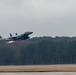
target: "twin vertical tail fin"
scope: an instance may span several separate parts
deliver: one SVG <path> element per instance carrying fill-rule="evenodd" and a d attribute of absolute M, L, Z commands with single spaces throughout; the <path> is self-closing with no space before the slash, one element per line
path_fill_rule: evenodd
<path fill-rule="evenodd" d="M 15 33 L 16 36 L 19 34 Z"/>
<path fill-rule="evenodd" d="M 10 32 L 10 37 L 12 37 L 12 34 Z M 19 34 L 15 33 L 16 36 Z"/>
<path fill-rule="evenodd" d="M 12 37 L 12 34 L 10 32 L 10 37 Z"/>
<path fill-rule="evenodd" d="M 2 36 L 0 34 L 0 39 L 2 39 Z"/>

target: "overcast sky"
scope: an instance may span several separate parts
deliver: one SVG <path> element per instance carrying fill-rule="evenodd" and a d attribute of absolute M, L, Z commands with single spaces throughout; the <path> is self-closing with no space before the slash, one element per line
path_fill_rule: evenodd
<path fill-rule="evenodd" d="M 10 32 L 11 33 L 14 35 L 15 35 L 14 33 L 16 32 L 20 34 L 25 32 L 27 31 L 31 31 L 35 32 L 31 35 L 32 37 L 39 36 L 76 36 L 76 0 L 0 0 L 0 34 L 4 37 L 8 37 Z"/>

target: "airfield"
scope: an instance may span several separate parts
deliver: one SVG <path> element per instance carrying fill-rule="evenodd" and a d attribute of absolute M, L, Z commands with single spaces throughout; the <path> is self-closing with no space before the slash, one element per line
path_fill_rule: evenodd
<path fill-rule="evenodd" d="M 25 65 L 11 66 L 0 66 L 0 72 L 76 72 L 76 64 L 57 64 L 55 65 Z"/>

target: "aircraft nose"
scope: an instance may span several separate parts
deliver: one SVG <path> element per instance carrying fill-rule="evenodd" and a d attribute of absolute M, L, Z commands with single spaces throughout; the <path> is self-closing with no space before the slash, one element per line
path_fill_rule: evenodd
<path fill-rule="evenodd" d="M 29 35 L 33 33 L 34 32 L 25 32 L 26 35 Z"/>
<path fill-rule="evenodd" d="M 29 34 L 32 34 L 34 32 L 29 32 Z"/>
<path fill-rule="evenodd" d="M 30 32 L 31 35 L 33 32 Z"/>

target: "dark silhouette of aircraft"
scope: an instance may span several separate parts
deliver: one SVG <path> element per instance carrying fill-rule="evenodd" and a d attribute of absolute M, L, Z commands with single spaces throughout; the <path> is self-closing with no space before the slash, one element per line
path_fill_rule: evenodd
<path fill-rule="evenodd" d="M 10 37 L 6 39 L 8 40 L 6 41 L 12 41 L 21 40 L 25 40 L 31 37 L 28 36 L 34 32 L 25 32 L 24 34 L 18 35 L 16 32 L 15 35 L 17 35 L 13 37 L 11 33 L 10 32 Z"/>

